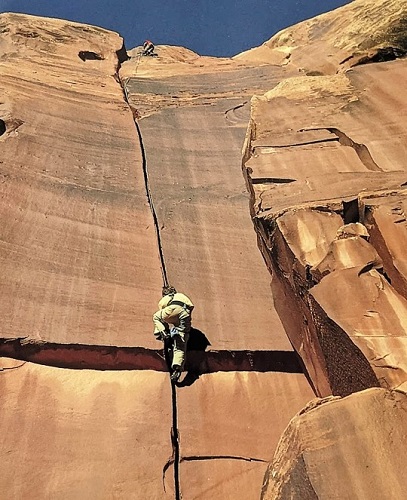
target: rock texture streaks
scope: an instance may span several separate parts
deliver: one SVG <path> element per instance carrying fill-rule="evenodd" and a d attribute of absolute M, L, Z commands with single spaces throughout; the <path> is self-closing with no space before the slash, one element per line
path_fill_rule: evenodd
<path fill-rule="evenodd" d="M 270 66 L 257 68 L 227 60 L 214 60 L 189 54 L 186 60 L 184 49 L 157 47 L 158 59 L 138 58 L 137 51 L 132 51 L 133 59 L 123 64 L 120 73 L 129 103 L 138 122 L 145 153 L 149 183 L 156 212 L 168 279 L 172 283 L 188 292 L 199 306 L 194 312 L 194 323 L 208 339 L 213 350 L 228 351 L 233 355 L 227 365 L 236 372 L 242 353 L 248 352 L 249 365 L 256 366 L 258 358 L 280 360 L 275 372 L 217 374 L 201 378 L 195 383 L 193 377 L 187 378 L 177 397 L 180 445 L 180 485 L 183 498 L 209 497 L 232 498 L 245 487 L 247 499 L 257 496 L 259 482 L 264 472 L 270 448 L 244 430 L 250 421 L 256 421 L 261 435 L 269 435 L 273 450 L 284 422 L 294 409 L 313 395 L 303 373 L 289 373 L 287 361 L 294 354 L 274 308 L 268 277 L 257 249 L 248 209 L 248 199 L 243 178 L 239 169 L 241 149 L 249 116 L 248 95 L 277 81 L 280 70 Z M 263 402 L 270 397 L 278 402 L 279 410 L 269 412 L 275 425 L 269 429 L 260 416 L 264 409 Z M 229 438 L 225 439 L 222 414 L 228 414 Z M 246 416 L 242 412 L 246 407 L 251 409 Z M 274 392 L 271 387 L 286 389 Z M 211 359 L 212 352 L 204 357 Z"/>
<path fill-rule="evenodd" d="M 0 256 L 3 268 L 0 305 L 2 316 L 0 353 L 7 357 L 3 362 L 1 431 L 9 435 L 2 450 L 1 485 L 13 498 L 30 497 L 167 498 L 230 497 L 245 489 L 248 499 L 258 495 L 262 476 L 284 427 L 313 395 L 273 305 L 268 275 L 257 249 L 247 206 L 248 200 L 240 167 L 240 152 L 249 116 L 249 97 L 277 82 L 277 69 L 256 67 L 228 60 L 200 57 L 178 48 L 163 48 L 158 61 L 127 59 L 120 36 L 99 28 L 62 21 L 10 14 L 1 15 L 1 111 Z M 176 391 L 168 382 L 163 354 L 151 333 L 151 319 L 163 280 L 163 261 L 170 280 L 187 291 L 198 305 L 195 324 L 209 340 L 212 352 L 196 351 L 189 354 L 188 368 L 192 371 Z M 197 76 L 185 76 L 193 60 Z M 255 440 L 250 433 L 250 422 L 257 422 Z M 274 423 L 271 429 L 263 414 L 266 409 Z M 270 397 L 275 403 L 275 409 L 266 407 Z M 193 96 L 185 90 L 194 86 Z M 10 425 L 14 414 L 18 424 Z"/>
<path fill-rule="evenodd" d="M 3 274 L 0 286 L 2 326 L 1 338 L 25 338 L 47 342 L 120 345 L 134 345 L 155 346 L 150 338 L 150 304 L 155 301 L 161 281 L 153 221 L 147 204 L 139 143 L 133 129 L 131 112 L 123 101 L 122 89 L 116 79 L 122 40 L 117 34 L 100 29 L 66 22 L 8 14 L 0 17 L 2 36 L 1 80 L 2 96 L 1 118 L 6 122 L 7 132 L 0 137 L 1 205 L 0 256 Z M 81 59 L 81 50 L 100 54 L 100 59 Z M 132 306 L 137 303 L 141 312 L 136 315 Z"/>
<path fill-rule="evenodd" d="M 238 57 L 253 61 L 275 51 L 286 54 L 285 68 L 297 67 L 301 76 L 285 79 L 268 92 L 251 99 L 251 116 L 244 149 L 243 170 L 251 196 L 251 211 L 261 250 L 268 268 L 273 275 L 273 291 L 276 308 L 294 347 L 301 356 L 318 395 L 328 397 L 314 402 L 291 421 L 281 440 L 273 461 L 266 472 L 262 495 L 263 499 L 394 498 L 403 498 L 405 487 L 397 449 L 404 431 L 403 410 L 406 382 L 406 297 L 404 260 L 406 175 L 405 154 L 406 135 L 404 127 L 406 104 L 403 88 L 407 67 L 405 59 L 405 20 L 407 9 L 405 2 L 383 2 L 355 1 L 342 8 L 283 31 L 263 46 Z"/>
<path fill-rule="evenodd" d="M 274 286 L 277 307 L 293 344 L 301 354 L 319 395 L 336 394 L 342 395 L 379 384 L 387 388 L 398 387 L 405 382 L 405 368 L 402 354 L 405 336 L 405 292 L 400 244 L 403 240 L 403 207 L 405 175 L 405 144 L 404 115 L 405 101 L 401 88 L 406 69 L 405 59 L 359 66 L 346 73 L 292 78 L 285 80 L 264 95 L 252 99 L 251 120 L 246 139 L 244 170 L 252 197 L 252 213 L 264 256 L 275 277 Z M 383 357 L 397 357 L 399 364 L 378 362 Z M 387 28 L 390 43 L 393 30 L 382 25 L 384 41 Z M 350 13 L 360 1 L 349 6 Z M 327 15 L 334 21 L 335 13 Z"/>
<path fill-rule="evenodd" d="M 202 56 L 180 47 L 157 46 L 157 57 L 140 57 L 140 47 L 126 53 L 121 36 L 100 28 L 63 21 L 10 14 L 0 15 L 0 260 L 3 272 L 0 281 L 0 375 L 1 489 L 10 498 L 88 498 L 263 499 L 402 498 L 405 490 L 402 453 L 407 375 L 407 309 L 405 124 L 406 0 L 356 0 L 345 7 L 285 30 L 261 46 L 228 60 Z M 151 315 L 166 280 L 188 293 L 196 305 L 185 379 L 176 386 L 169 383 L 163 352 L 151 334 Z"/>

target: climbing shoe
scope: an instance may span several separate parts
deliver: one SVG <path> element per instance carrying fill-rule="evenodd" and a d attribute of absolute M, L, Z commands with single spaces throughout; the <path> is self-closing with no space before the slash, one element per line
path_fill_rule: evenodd
<path fill-rule="evenodd" d="M 170 378 L 172 382 L 176 382 L 178 381 L 180 377 L 182 372 L 180 367 L 174 367 L 174 369 L 170 377 Z"/>

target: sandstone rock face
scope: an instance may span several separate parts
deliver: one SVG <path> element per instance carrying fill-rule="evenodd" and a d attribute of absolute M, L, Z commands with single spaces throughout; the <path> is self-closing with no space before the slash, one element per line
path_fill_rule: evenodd
<path fill-rule="evenodd" d="M 261 46 L 235 56 L 234 60 L 262 63 L 282 64 L 295 68 L 307 76 L 339 73 L 356 64 L 397 58 L 406 54 L 407 48 L 405 29 L 407 0 L 354 0 L 348 4 L 331 12 L 316 17 L 283 30 Z"/>
<path fill-rule="evenodd" d="M 300 77 L 284 80 L 267 93 L 252 99 L 251 120 L 246 139 L 244 162 L 248 185 L 252 194 L 252 211 L 263 254 L 274 277 L 274 294 L 278 310 L 293 344 L 302 357 L 318 393 L 343 395 L 377 385 L 389 388 L 399 387 L 405 383 L 406 294 L 404 285 L 402 252 L 404 237 L 405 131 L 405 98 L 402 89 L 407 67 L 404 59 L 355 67 L 343 74 Z M 399 25 L 394 19 L 396 10 L 403 20 L 407 6 L 386 1 L 387 16 L 378 13 L 383 2 L 364 2 L 368 18 L 357 19 L 353 25 L 340 32 L 333 46 L 331 35 L 344 13 L 349 19 L 361 6 L 362 2 L 357 2 L 292 29 L 293 37 L 326 26 L 317 43 L 336 55 L 341 47 L 353 47 L 348 34 L 359 26 L 361 31 L 352 42 L 360 47 L 369 42 L 363 42 L 364 30 L 360 23 L 371 23 L 371 43 L 380 41 L 382 47 L 402 43 Z M 269 43 L 274 47 L 286 35 L 280 34 Z M 294 52 L 299 61 L 305 49 Z M 322 65 L 326 51 L 322 51 L 320 59 Z"/>
<path fill-rule="evenodd" d="M 1 449 L 1 490 L 7 498 L 56 498 L 60 499 L 89 498 L 150 498 L 155 499 L 174 498 L 171 481 L 167 487 L 167 494 L 163 491 L 162 468 L 172 453 L 169 437 L 171 426 L 171 400 L 166 373 L 132 371 L 108 372 L 84 370 L 68 370 L 2 359 L 0 361 L 0 380 L 2 399 L 0 423 L 0 430 L 3 437 Z"/>
<path fill-rule="evenodd" d="M 385 498 L 391 482 L 397 499 L 405 490 L 397 445 L 403 441 L 405 395 L 398 390 L 407 388 L 406 340 L 405 183 L 405 37 L 406 2 L 356 0 L 343 8 L 284 31 L 263 46 L 230 59 L 205 58 L 181 47 L 158 46 L 156 58 L 141 57 L 139 47 L 127 53 L 119 35 L 96 27 L 14 14 L 1 14 L 0 192 L 1 326 L 0 338 L 2 401 L 0 428 L 5 438 L 1 451 L 0 488 L 12 498 L 97 498 L 256 499 L 262 492 L 264 498 L 336 498 Z M 190 296 L 196 305 L 185 379 L 171 386 L 163 353 L 152 336 L 151 320 L 163 283 L 169 281 Z M 328 398 L 307 406 L 315 394 Z"/>
<path fill-rule="evenodd" d="M 354 394 L 343 399 L 330 397 L 308 407 L 292 420 L 281 440 L 276 454 L 265 476 L 262 499 L 404 498 L 406 489 L 400 448 L 404 433 L 405 390 L 406 384 L 406 342 L 405 231 L 406 136 L 404 127 L 406 103 L 403 89 L 407 68 L 405 60 L 405 21 L 407 10 L 405 2 L 366 2 L 356 1 L 343 8 L 281 32 L 258 51 L 260 60 L 277 51 L 286 53 L 285 70 L 296 66 L 304 76 L 286 79 L 265 94 L 252 98 L 251 117 L 244 150 L 243 165 L 252 200 L 251 211 L 263 256 L 273 276 L 273 292 L 276 308 L 294 347 L 301 356 L 317 393 L 321 396 Z M 257 48 L 237 58 L 254 62 L 257 57 Z"/>
<path fill-rule="evenodd" d="M 248 198 L 240 166 L 240 153 L 249 116 L 249 100 L 254 92 L 264 92 L 279 81 L 280 68 L 260 67 L 227 59 L 201 58 L 185 49 L 162 47 L 158 59 L 126 58 L 119 35 L 98 28 L 62 21 L 7 14 L 0 16 L 2 31 L 0 137 L 1 170 L 0 207 L 2 220 L 0 256 L 4 271 L 0 281 L 2 322 L 0 352 L 3 356 L 1 430 L 7 437 L 1 451 L 0 488 L 12 498 L 182 498 L 257 498 L 267 464 L 288 421 L 314 396 L 273 305 L 269 276 L 258 251 L 249 213 Z M 189 374 L 178 388 L 170 385 L 162 350 L 153 337 L 151 320 L 165 277 L 189 294 L 197 305 L 193 324 L 209 339 L 212 351 L 195 350 L 188 355 Z"/>
<path fill-rule="evenodd" d="M 242 146 L 249 116 L 248 96 L 277 82 L 282 70 L 273 66 L 257 67 L 235 61 L 200 57 L 182 49 L 157 46 L 158 58 L 140 58 L 137 48 L 132 53 L 132 59 L 122 65 L 120 73 L 133 114 L 138 120 L 152 198 L 156 212 L 168 280 L 191 295 L 198 307 L 194 311 L 194 323 L 208 338 L 212 350 L 223 353 L 218 366 L 222 371 L 229 365 L 233 373 L 204 376 L 190 386 L 178 391 L 177 404 L 180 435 L 180 486 L 183 498 L 257 498 L 266 465 L 272 455 L 281 431 L 298 407 L 313 395 L 302 373 L 292 373 L 287 363 L 294 353 L 274 308 L 268 277 L 258 251 L 248 208 L 249 201 L 240 167 Z M 242 352 L 248 354 L 252 373 L 237 373 Z M 274 355 L 279 367 L 266 367 L 264 363 Z M 267 405 L 271 400 L 277 404 L 273 409 Z M 263 421 L 264 410 L 270 418 Z"/>
<path fill-rule="evenodd" d="M 369 389 L 342 399 L 332 397 L 313 402 L 293 419 L 281 439 L 274 460 L 266 472 L 261 499 L 265 500 L 284 499 L 302 500 L 339 498 L 344 499 L 364 498 L 378 500 L 384 498 L 398 499 L 405 498 L 407 482 L 404 472 L 404 462 L 400 458 L 404 456 L 404 438 L 406 430 L 407 395 L 398 391 L 389 391 L 382 389 Z"/>
<path fill-rule="evenodd" d="M 253 373 L 235 372 L 204 375 L 190 387 L 179 389 L 177 398 L 180 438 L 180 482 L 182 497 L 187 499 L 204 498 L 241 498 L 247 500 L 258 498 L 266 468 L 274 453 L 280 436 L 287 424 L 287 418 L 313 396 L 304 382 L 304 374 L 270 373 Z M 167 471 L 170 480 L 172 470 Z"/>
<path fill-rule="evenodd" d="M 151 306 L 160 295 L 161 275 L 153 221 L 146 198 L 141 153 L 130 110 L 123 100 L 123 93 L 116 75 L 123 41 L 117 34 L 98 28 L 60 21 L 4 13 L 0 18 L 2 34 L 0 70 L 1 99 L 0 118 L 4 121 L 6 130 L 0 138 L 1 184 L 1 240 L 0 257 L 2 269 L 0 311 L 3 319 L 1 337 L 60 343 L 156 347 L 151 336 Z M 140 312 L 136 314 L 134 304 L 138 304 Z"/>

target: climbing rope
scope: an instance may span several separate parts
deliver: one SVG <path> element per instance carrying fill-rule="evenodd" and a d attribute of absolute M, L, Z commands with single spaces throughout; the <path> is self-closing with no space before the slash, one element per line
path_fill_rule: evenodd
<path fill-rule="evenodd" d="M 138 54 L 134 76 L 136 76 L 137 75 L 138 67 L 140 63 L 143 52 L 141 50 Z"/>
<path fill-rule="evenodd" d="M 134 124 L 138 135 L 142 158 L 142 165 L 146 194 L 148 202 L 153 219 L 159 253 L 160 264 L 162 276 L 163 286 L 169 286 L 166 269 L 164 256 L 162 248 L 161 237 L 157 215 L 155 209 L 151 192 L 149 186 L 149 182 L 146 155 L 140 128 L 136 116 L 130 103 L 126 83 L 120 79 L 121 86 L 123 90 L 124 98 L 131 111 L 132 111 Z M 176 387 L 175 383 L 171 382 L 172 408 L 172 417 L 171 440 L 173 452 L 171 462 L 174 467 L 174 486 L 175 500 L 181 500 L 182 497 L 180 487 L 180 473 L 179 469 L 180 459 L 180 448 L 177 415 L 177 410 Z M 171 362 L 172 346 L 168 342 L 164 342 L 163 351 L 165 361 L 169 372 L 171 371 Z M 134 77 L 136 77 L 143 52 L 140 52 L 137 59 Z"/>

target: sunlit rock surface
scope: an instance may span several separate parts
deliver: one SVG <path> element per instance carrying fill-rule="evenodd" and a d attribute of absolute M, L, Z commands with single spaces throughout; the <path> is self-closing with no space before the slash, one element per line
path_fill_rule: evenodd
<path fill-rule="evenodd" d="M 170 437 L 171 421 L 171 400 L 166 373 L 136 371 L 106 372 L 91 370 L 72 370 L 49 367 L 0 358 L 1 413 L 0 418 L 0 431 L 2 436 L 0 470 L 2 498 L 32 498 L 38 499 L 49 498 L 67 499 L 88 498 L 149 498 L 153 499 L 174 498 L 173 487 L 170 482 L 165 495 L 162 479 L 162 467 L 172 455 Z"/>
<path fill-rule="evenodd" d="M 12 14 L 1 14 L 0 21 L 2 34 L 0 45 L 0 117 L 5 123 L 6 132 L 0 137 L 0 259 L 2 270 L 0 290 L 1 337 L 71 344 L 124 345 L 156 346 L 151 336 L 151 306 L 160 297 L 161 275 L 153 221 L 145 192 L 141 153 L 130 110 L 124 101 L 122 89 L 117 80 L 119 61 L 123 56 L 123 40 L 116 34 L 99 28 L 62 21 Z"/>
<path fill-rule="evenodd" d="M 141 140 L 144 149 L 151 193 L 157 216 L 163 252 L 169 281 L 190 294 L 197 306 L 194 312 L 194 323 L 208 339 L 212 350 L 231 354 L 231 359 L 220 361 L 219 369 L 236 366 L 236 373 L 204 375 L 190 385 L 180 388 L 177 399 L 178 417 L 181 435 L 180 484 L 183 498 L 256 498 L 267 463 L 271 458 L 280 435 L 297 408 L 312 397 L 312 391 L 300 368 L 293 374 L 287 362 L 295 356 L 273 304 L 270 280 L 258 249 L 249 210 L 249 199 L 241 169 L 241 152 L 249 116 L 250 95 L 278 83 L 282 70 L 273 66 L 260 67 L 227 59 L 201 57 L 182 48 L 157 46 L 157 57 L 140 57 L 138 48 L 131 51 L 132 58 L 121 66 L 120 73 L 128 101 L 139 124 Z M 239 360 L 242 352 L 247 352 L 252 368 L 253 373 L 240 373 Z M 259 355 L 281 360 L 276 368 L 255 363 Z M 173 464 L 165 474 L 172 474 Z M 263 421 L 264 410 L 269 416 Z"/>
<path fill-rule="evenodd" d="M 332 498 L 332 488 L 349 478 L 348 498 L 386 498 L 386 477 L 404 492 L 400 466 L 376 449 L 394 450 L 390 441 L 384 444 L 385 434 L 402 436 L 404 427 L 399 418 L 405 395 L 390 389 L 407 387 L 406 334 L 405 194 L 406 170 L 404 23 L 406 2 L 356 0 L 343 8 L 285 30 L 261 47 L 229 59 L 206 58 L 180 47 L 157 46 L 157 57 L 141 57 L 139 47 L 126 53 L 119 35 L 93 26 L 13 14 L 1 14 L 0 185 L 1 332 L 0 353 L 9 357 L 1 363 L 2 403 L 0 422 L 5 439 L 1 454 L 0 488 L 14 498 L 149 498 L 258 499 L 262 490 L 266 498 Z M 153 339 L 151 320 L 164 277 L 190 296 L 196 305 L 193 323 L 200 332 L 190 344 L 187 375 L 177 387 L 170 385 L 161 345 Z M 328 401 L 312 410 L 314 391 Z M 326 466 L 340 464 L 332 484 Z M 369 456 L 376 465 L 360 471 Z M 349 459 L 358 464 L 349 473 Z"/>
<path fill-rule="evenodd" d="M 369 389 L 341 399 L 332 397 L 314 401 L 293 419 L 281 439 L 274 460 L 266 471 L 261 500 L 289 499 L 296 500 L 327 499 L 337 498 L 346 499 L 367 498 L 377 500 L 385 498 L 400 499 L 404 498 L 407 487 L 407 480 L 405 475 L 404 446 L 406 427 L 407 396 L 403 392 L 380 389 Z"/>
<path fill-rule="evenodd" d="M 0 253 L 4 271 L 0 280 L 2 321 L 0 353 L 16 359 L 0 375 L 3 384 L 3 433 L 8 433 L 7 446 L 2 449 L 0 487 L 16 498 L 30 486 L 31 496 L 110 498 L 196 498 L 196 496 L 258 498 L 262 478 L 280 436 L 290 420 L 314 395 L 273 305 L 270 278 L 257 247 L 249 210 L 249 198 L 241 171 L 241 150 L 249 116 L 249 98 L 280 81 L 273 67 L 260 68 L 228 60 L 201 58 L 186 49 L 163 47 L 157 59 L 137 59 L 137 48 L 127 63 L 120 36 L 98 28 L 61 21 L 9 14 L 0 17 L 3 31 L 1 84 L 4 96 L 1 109 L 1 212 L 3 221 Z M 195 351 L 189 355 L 190 374 L 176 391 L 170 387 L 161 345 L 152 336 L 151 316 L 160 297 L 163 265 L 171 281 L 190 295 L 196 305 L 194 323 L 208 339 L 212 352 Z M 37 422 L 35 432 L 30 430 L 22 441 L 23 423 L 10 427 L 12 413 Z M 44 435 L 53 435 L 56 444 L 40 441 Z M 188 75 L 192 62 L 197 74 Z M 15 459 L 7 459 L 12 448 Z"/>
<path fill-rule="evenodd" d="M 354 0 L 345 6 L 282 30 L 262 45 L 237 55 L 233 60 L 262 64 L 277 64 L 295 68 L 303 74 L 308 76 L 339 73 L 354 65 L 397 58 L 405 55 L 407 51 L 406 24 L 406 0 Z"/>
<path fill-rule="evenodd" d="M 263 256 L 273 276 L 273 294 L 276 308 L 294 347 L 301 356 L 317 393 L 321 396 L 355 394 L 342 400 L 333 400 L 294 419 L 283 436 L 273 463 L 266 474 L 263 499 L 403 498 L 405 489 L 401 450 L 396 449 L 405 431 L 402 415 L 405 404 L 405 393 L 387 392 L 383 389 L 405 390 L 407 383 L 407 306 L 405 253 L 406 117 L 405 79 L 407 74 L 406 51 L 407 2 L 356 1 L 341 9 L 285 30 L 264 45 L 234 59 L 264 62 L 285 54 L 285 60 L 277 64 L 288 71 L 297 66 L 297 76 L 282 80 L 277 86 L 251 100 L 251 115 L 243 156 L 243 166 L 251 198 L 251 211 Z"/>
<path fill-rule="evenodd" d="M 403 90 L 407 66 L 403 58 L 391 61 L 371 60 L 372 64 L 356 65 L 347 72 L 334 75 L 304 76 L 286 79 L 268 92 L 252 99 L 250 125 L 247 133 L 244 160 L 247 182 L 252 194 L 252 211 L 263 254 L 274 277 L 274 294 L 278 310 L 293 344 L 302 357 L 318 393 L 344 395 L 365 388 L 380 385 L 386 388 L 400 387 L 406 380 L 406 297 L 403 250 L 405 237 L 404 205 L 406 176 L 405 94 Z M 407 4 L 389 2 L 380 10 L 383 2 L 364 2 L 366 15 L 339 33 L 333 45 L 331 31 L 343 15 L 351 16 L 363 3 L 355 1 L 348 6 L 293 28 L 292 33 L 298 35 L 306 28 L 326 25 L 319 41 L 329 45 L 332 52 L 343 46 L 356 48 L 380 40 L 380 46 L 401 46 L 404 31 L 399 30 L 406 15 Z M 367 33 L 363 26 L 370 26 L 370 42 L 361 40 Z M 348 232 L 342 228 L 356 223 L 360 229 Z M 360 31 L 351 44 L 350 33 L 359 26 Z M 318 56 L 322 62 L 327 56 L 323 50 Z M 299 49 L 295 52 L 299 58 L 303 52 Z"/>

